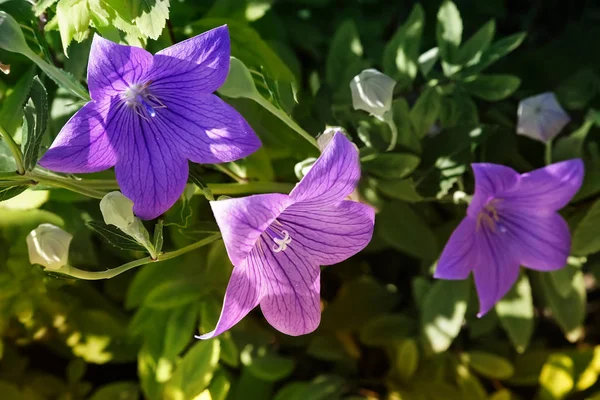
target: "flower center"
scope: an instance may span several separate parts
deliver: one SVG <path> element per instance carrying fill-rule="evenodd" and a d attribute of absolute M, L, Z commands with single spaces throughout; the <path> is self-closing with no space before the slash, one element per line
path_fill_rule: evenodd
<path fill-rule="evenodd" d="M 143 84 L 135 84 L 126 89 L 123 94 L 122 98 L 126 105 L 134 109 L 134 111 L 144 119 L 148 120 L 147 116 L 154 118 L 157 114 L 155 109 L 166 108 L 166 107 L 160 100 L 149 91 L 149 86 L 153 82 L 149 81 Z"/>
<path fill-rule="evenodd" d="M 500 216 L 497 210 L 496 206 L 500 199 L 493 199 L 489 201 L 479 213 L 477 217 L 477 221 L 476 228 L 478 232 L 484 226 L 491 230 L 492 232 L 496 232 L 498 230 L 502 233 L 506 232 L 506 227 L 500 222 L 501 220 Z"/>
<path fill-rule="evenodd" d="M 275 220 L 271 225 L 265 232 L 271 240 L 275 243 L 272 247 L 272 250 L 277 253 L 280 252 L 285 251 L 290 243 L 293 241 L 288 231 L 283 229 L 283 225 L 279 221 Z"/>

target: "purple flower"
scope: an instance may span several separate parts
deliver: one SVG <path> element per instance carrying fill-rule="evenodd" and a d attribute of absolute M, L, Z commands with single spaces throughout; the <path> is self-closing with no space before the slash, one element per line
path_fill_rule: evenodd
<path fill-rule="evenodd" d="M 583 163 L 579 158 L 549 165 L 525 174 L 519 174 L 510 168 L 500 165 L 480 163 L 472 165 L 476 184 L 475 193 L 467 211 L 467 215 L 452 234 L 438 262 L 434 277 L 453 280 L 465 279 L 472 270 L 480 302 L 479 316 L 484 315 L 506 294 L 518 278 L 520 266 L 541 271 L 551 271 L 564 267 L 570 251 L 570 233 L 566 221 L 556 212 L 568 203 L 581 186 L 584 172 Z"/>
<path fill-rule="evenodd" d="M 289 335 L 299 335 L 309 333 L 316 329 L 320 321 L 320 265 L 329 265 L 339 263 L 360 251 L 368 244 L 373 234 L 374 220 L 374 210 L 365 204 L 344 200 L 355 188 L 360 176 L 358 152 L 351 142 L 341 133 L 337 133 L 312 168 L 289 194 L 268 194 L 210 202 L 216 219 L 221 230 L 227 251 L 234 267 L 226 292 L 222 312 L 215 330 L 199 337 L 204 340 L 218 335 L 232 327 L 259 304 L 267 321 L 278 330 Z"/>
<path fill-rule="evenodd" d="M 243 158 L 259 148 L 261 143 L 251 128 L 239 113 L 212 93 L 223 84 L 228 73 L 230 56 L 230 44 L 227 26 L 222 26 L 167 48 L 153 55 L 141 48 L 119 45 L 97 36 L 93 39 L 88 66 L 88 84 L 92 100 L 83 106 L 65 125 L 49 150 L 40 161 L 41 166 L 51 170 L 70 173 L 87 173 L 100 171 L 115 166 L 116 177 L 124 195 L 134 201 L 134 212 L 143 219 L 152 219 L 169 209 L 183 192 L 188 176 L 188 160 L 199 163 L 221 163 Z"/>
<path fill-rule="evenodd" d="M 570 118 L 559 104 L 555 95 L 551 92 L 547 92 L 542 94 L 524 99 L 520 102 L 518 110 L 518 120 L 517 133 L 545 143 L 557 136 L 569 122 Z"/>

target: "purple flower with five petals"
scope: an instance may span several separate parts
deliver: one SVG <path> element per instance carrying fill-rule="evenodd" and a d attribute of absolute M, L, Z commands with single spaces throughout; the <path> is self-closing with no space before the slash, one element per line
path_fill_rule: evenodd
<path fill-rule="evenodd" d="M 259 304 L 267 321 L 278 330 L 289 335 L 299 335 L 309 333 L 316 329 L 320 321 L 320 265 L 336 264 L 352 256 L 364 248 L 371 241 L 374 225 L 374 210 L 367 205 L 344 199 L 354 191 L 360 176 L 358 153 L 355 147 L 343 134 L 338 131 L 311 169 L 289 194 L 267 194 L 211 202 L 212 209 L 223 236 L 226 248 L 234 267 L 226 292 L 222 312 L 215 330 L 199 337 L 206 340 L 231 328 Z"/>
<path fill-rule="evenodd" d="M 467 215 L 452 234 L 440 257 L 434 277 L 444 279 L 457 280 L 466 279 L 472 270 L 480 303 L 479 317 L 484 315 L 507 293 L 518 278 L 520 266 L 540 271 L 553 271 L 565 266 L 570 250 L 571 240 L 568 225 L 557 211 L 566 205 L 580 188 L 584 173 L 583 163 L 579 158 L 552 164 L 525 174 L 519 174 L 507 166 L 481 163 L 472 165 L 475 177 L 475 193 L 467 211 Z"/>
<path fill-rule="evenodd" d="M 227 26 L 222 26 L 167 48 L 153 55 L 141 48 L 119 45 L 95 35 L 92 43 L 88 68 L 88 84 L 92 100 L 86 104 L 67 122 L 50 148 L 40 161 L 41 165 L 50 170 L 69 173 L 84 173 L 97 172 L 115 166 L 116 177 L 123 194 L 134 202 L 134 212 L 142 219 L 153 219 L 171 207 L 183 192 L 188 176 L 188 161 L 210 164 L 233 161 L 249 155 L 260 147 L 260 142 L 251 128 L 239 113 L 212 93 L 224 83 L 229 70 L 230 44 Z"/>

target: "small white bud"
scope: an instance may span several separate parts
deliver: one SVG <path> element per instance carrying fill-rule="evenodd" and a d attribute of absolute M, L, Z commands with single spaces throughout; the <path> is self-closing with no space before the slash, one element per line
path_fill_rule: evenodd
<path fill-rule="evenodd" d="M 310 170 L 316 161 L 317 159 L 313 157 L 310 157 L 306 159 L 297 163 L 294 167 L 294 171 L 297 178 L 301 180 Z"/>
<path fill-rule="evenodd" d="M 385 113 L 391 109 L 394 88 L 396 81 L 390 77 L 374 69 L 366 69 L 358 75 L 354 77 L 350 84 L 352 95 L 353 107 L 357 110 L 364 110 L 382 119 Z"/>
<path fill-rule="evenodd" d="M 135 217 L 133 211 L 133 201 L 124 196 L 121 192 L 117 191 L 107 193 L 100 202 L 100 209 L 103 216 L 104 220 L 107 225 L 113 225 L 126 232 L 130 226 L 134 223 Z"/>
<path fill-rule="evenodd" d="M 570 121 L 570 117 L 559 104 L 555 95 L 551 92 L 546 92 L 539 95 L 527 98 L 521 101 L 518 108 L 518 120 L 517 133 L 545 143 L 557 136 Z"/>
<path fill-rule="evenodd" d="M 58 227 L 51 224 L 41 224 L 34 230 L 30 232 L 26 239 L 27 243 L 30 263 L 35 264 L 39 264 L 49 269 L 57 270 L 67 264 L 70 243 L 73 237 L 72 235 Z"/>
<path fill-rule="evenodd" d="M 317 137 L 317 143 L 319 148 L 321 152 L 323 152 L 336 133 L 340 132 L 347 135 L 346 131 L 343 127 L 337 126 L 327 126 L 325 130 Z"/>

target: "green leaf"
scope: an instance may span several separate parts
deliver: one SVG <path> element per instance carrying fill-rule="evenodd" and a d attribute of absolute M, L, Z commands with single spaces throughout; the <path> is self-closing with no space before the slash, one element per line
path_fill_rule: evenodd
<path fill-rule="evenodd" d="M 487 400 L 487 393 L 481 382 L 478 377 L 470 373 L 469 369 L 462 365 L 457 365 L 456 372 L 458 385 L 459 385 L 462 396 L 463 399 L 476 400 Z"/>
<path fill-rule="evenodd" d="M 541 387 L 539 400 L 552 400 L 565 398 L 572 390 L 575 384 L 575 379 L 574 364 L 572 359 L 566 355 L 562 354 L 552 354 L 548 359 L 544 365 L 539 376 L 539 383 Z"/>
<path fill-rule="evenodd" d="M 24 72 L 15 85 L 6 91 L 1 103 L 0 114 L 0 124 L 10 135 L 14 136 L 23 119 L 23 106 L 26 101 L 36 69 L 37 67 L 33 66 Z M 0 167 L 2 171 L 13 172 L 17 169 L 12 156 L 6 148 L 11 160 L 11 166 L 7 169 L 3 166 Z M 3 142 L 2 147 L 7 147 Z"/>
<path fill-rule="evenodd" d="M 516 400 L 517 398 L 507 389 L 502 389 L 498 391 L 490 395 L 490 396 L 488 400 Z"/>
<path fill-rule="evenodd" d="M 412 178 L 409 179 L 397 180 L 379 179 L 374 181 L 375 183 L 375 187 L 384 194 L 394 199 L 402 200 L 408 202 L 418 202 L 424 199 L 417 193 L 415 184 Z"/>
<path fill-rule="evenodd" d="M 106 239 L 108 242 L 114 246 L 124 250 L 137 251 L 147 251 L 144 247 L 132 238 L 116 227 L 97 221 L 87 221 L 86 225 Z"/>
<path fill-rule="evenodd" d="M 360 328 L 359 335 L 361 342 L 369 346 L 386 346 L 394 342 L 397 342 L 414 334 L 417 329 L 415 320 L 402 314 L 384 314 L 371 319 Z"/>
<path fill-rule="evenodd" d="M 164 28 L 169 15 L 169 8 L 170 4 L 169 0 L 128 0 L 132 13 L 135 18 L 135 24 L 143 34 L 152 39 L 158 39 Z"/>
<path fill-rule="evenodd" d="M 375 227 L 377 235 L 391 246 L 414 257 L 426 260 L 434 260 L 438 254 L 436 238 L 426 222 L 417 213 L 411 209 L 409 205 L 399 201 L 394 201 L 385 204 L 382 210 L 376 217 L 376 222 Z M 403 228 L 410 225 L 410 230 Z"/>
<path fill-rule="evenodd" d="M 317 359 L 327 361 L 348 361 L 349 356 L 343 344 L 337 336 L 332 334 L 327 335 L 318 335 L 313 337 L 306 350 L 307 354 Z"/>
<path fill-rule="evenodd" d="M 142 32 L 137 24 L 131 2 L 137 0 L 88 0 L 88 3 L 92 20 L 95 26 L 103 36 L 108 36 L 107 29 L 113 30 L 116 28 L 124 32 L 129 36 L 135 38 L 144 38 L 147 36 Z"/>
<path fill-rule="evenodd" d="M 420 276 L 416 276 L 411 283 L 411 287 L 413 294 L 413 299 L 418 309 L 422 309 L 427 293 L 432 289 L 433 283 L 425 277 Z"/>
<path fill-rule="evenodd" d="M 202 286 L 195 282 L 191 282 L 188 280 L 172 280 L 170 281 L 164 282 L 153 289 L 146 298 L 144 304 L 153 308 L 160 309 L 169 309 L 182 306 L 193 302 L 199 299 L 211 289 L 208 287 Z"/>
<path fill-rule="evenodd" d="M 385 48 L 383 58 L 383 70 L 385 74 L 393 78 L 397 81 L 396 88 L 401 89 L 412 83 L 417 73 L 417 63 L 425 20 L 423 7 L 417 3 L 413 8 L 405 24 L 400 27 Z"/>
<path fill-rule="evenodd" d="M 468 78 L 461 83 L 468 92 L 481 99 L 489 101 L 498 101 L 506 98 L 514 93 L 519 87 L 521 82 L 520 78 L 513 75 L 479 75 Z"/>
<path fill-rule="evenodd" d="M 319 376 L 311 382 L 293 382 L 288 384 L 279 390 L 273 400 L 332 400 L 339 399 L 345 383 L 342 379 L 336 376 Z"/>
<path fill-rule="evenodd" d="M 474 126 L 479 124 L 479 119 L 477 107 L 470 95 L 462 90 L 456 90 L 449 96 L 442 97 L 442 103 L 440 111 L 440 124 L 444 129 L 465 126 Z"/>
<path fill-rule="evenodd" d="M 440 55 L 443 61 L 442 65 L 446 76 L 452 75 L 454 66 L 458 64 L 459 48 L 461 43 L 463 27 L 462 20 L 459 11 L 456 6 L 452 1 L 446 0 L 442 3 L 437 15 L 436 38 Z"/>
<path fill-rule="evenodd" d="M 570 76 L 557 87 L 556 93 L 560 103 L 568 109 L 585 109 L 594 97 L 597 95 L 600 88 L 600 77 L 592 68 L 586 67 L 579 70 L 574 74 Z"/>
<path fill-rule="evenodd" d="M 70 74 L 48 63 L 41 58 L 30 49 L 27 44 L 18 23 L 7 13 L 0 11 L 0 48 L 13 52 L 22 54 L 34 62 L 40 68 L 55 82 L 80 98 L 84 100 L 89 100 L 89 96 L 87 92 L 79 82 Z"/>
<path fill-rule="evenodd" d="M 185 355 L 177 367 L 170 381 L 166 383 L 165 392 L 168 398 L 169 394 L 183 393 L 184 396 L 179 398 L 190 399 L 193 399 L 205 390 L 210 382 L 218 366 L 220 347 L 218 340 L 207 340 L 205 341 L 197 341 Z M 173 398 L 179 397 L 175 396 Z"/>
<path fill-rule="evenodd" d="M 519 386 L 537 386 L 541 370 L 547 359 L 550 354 L 550 350 L 538 349 L 540 350 L 530 350 L 514 359 L 515 372 L 512 378 L 507 383 Z"/>
<path fill-rule="evenodd" d="M 36 2 L 33 7 L 35 14 L 36 17 L 38 17 L 42 14 L 50 7 L 55 3 L 59 1 L 60 0 L 41 0 L 37 2 Z"/>
<path fill-rule="evenodd" d="M 410 112 L 410 118 L 414 127 L 414 131 L 418 138 L 423 138 L 433 125 L 439 116 L 441 105 L 441 97 L 435 87 L 429 87 L 423 91 Z"/>
<path fill-rule="evenodd" d="M 426 348 L 435 353 L 443 352 L 447 350 L 453 341 L 458 335 L 464 320 L 471 288 L 471 282 L 467 280 L 455 281 L 441 280 L 435 282 L 432 288 L 428 293 L 424 301 L 421 311 L 421 324 Z"/>
<path fill-rule="evenodd" d="M 439 58 L 439 47 L 435 47 L 423 53 L 419 56 L 418 61 L 419 67 L 424 77 L 427 77 L 432 69 Z"/>
<path fill-rule="evenodd" d="M 72 40 L 74 39 L 79 42 L 83 41 L 87 37 L 88 31 L 88 27 L 90 23 L 90 14 L 87 0 L 60 0 L 56 8 L 56 13 L 63 49 L 66 55 L 67 53 L 67 49 Z"/>
<path fill-rule="evenodd" d="M 18 22 L 10 15 L 4 11 L 0 11 L 0 47 L 11 52 L 20 53 L 29 57 L 33 53 L 26 42 Z"/>
<path fill-rule="evenodd" d="M 36 165 L 39 157 L 39 152 L 42 139 L 45 133 L 48 119 L 48 96 L 45 88 L 37 76 L 34 77 L 30 92 L 30 100 L 26 106 L 25 110 L 27 125 L 23 130 L 24 136 L 22 142 L 24 167 L 28 171 L 32 171 Z M 33 126 L 30 125 L 33 121 Z"/>
<path fill-rule="evenodd" d="M 405 339 L 400 342 L 396 349 L 395 367 L 401 379 L 405 382 L 410 382 L 414 375 L 417 369 L 419 361 L 419 352 L 416 341 L 413 339 Z"/>
<path fill-rule="evenodd" d="M 571 293 L 573 289 L 572 283 L 575 275 L 580 268 L 569 264 L 560 269 L 548 272 L 549 275 L 556 291 L 560 296 L 564 298 L 568 298 Z"/>
<path fill-rule="evenodd" d="M 0 398 L 14 400 L 26 400 L 24 395 L 17 386 L 11 383 L 3 381 L 0 381 Z"/>
<path fill-rule="evenodd" d="M 229 31 L 231 43 L 231 55 L 242 61 L 248 68 L 263 72 L 274 80 L 291 83 L 295 81 L 295 77 L 289 68 L 281 59 L 278 55 L 260 36 L 256 31 L 246 24 L 231 19 L 213 18 L 208 19 L 203 19 L 190 25 L 193 34 L 198 34 L 213 28 L 226 24 Z"/>
<path fill-rule="evenodd" d="M 174 359 L 188 344 L 192 338 L 196 329 L 197 311 L 197 306 L 191 302 L 180 307 L 170 310 L 165 332 L 164 341 L 163 356 L 169 359 Z"/>
<path fill-rule="evenodd" d="M 374 154 L 363 161 L 362 165 L 365 171 L 380 178 L 395 179 L 403 179 L 412 173 L 416 168 L 419 165 L 420 159 L 419 157 L 409 153 L 385 153 L 381 154 Z"/>
<path fill-rule="evenodd" d="M 248 345 L 241 351 L 241 359 L 242 363 L 251 374 L 262 380 L 270 382 L 275 382 L 284 379 L 292 373 L 295 367 L 294 359 L 281 356 L 273 352 L 268 351 L 265 347 L 256 348 L 252 345 Z"/>
<path fill-rule="evenodd" d="M 79 359 L 72 359 L 67 366 L 67 380 L 70 384 L 74 384 L 81 381 L 86 371 L 87 365 L 83 360 Z"/>
<path fill-rule="evenodd" d="M 393 119 L 398 131 L 397 146 L 401 148 L 405 148 L 416 154 L 421 154 L 421 148 L 420 137 L 416 134 L 411 121 L 409 104 L 404 98 L 400 98 L 393 101 L 392 105 Z M 387 143 L 390 140 L 386 140 Z"/>
<path fill-rule="evenodd" d="M 155 250 L 157 254 L 161 253 L 164 241 L 164 233 L 163 235 L 164 225 L 163 221 L 161 218 L 155 226 L 154 230 L 153 245 Z"/>
<path fill-rule="evenodd" d="M 586 314 L 585 309 L 587 300 L 583 274 L 580 270 L 574 276 L 571 283 L 572 289 L 568 297 L 562 297 L 555 287 L 552 281 L 552 277 L 546 273 L 538 273 L 539 278 L 543 289 L 544 296 L 552 311 L 554 318 L 565 334 L 566 338 L 571 341 L 575 341 L 581 336 L 581 329 Z"/>
<path fill-rule="evenodd" d="M 461 358 L 462 362 L 470 366 L 473 370 L 486 377 L 492 379 L 498 379 L 502 380 L 510 378 L 514 373 L 514 367 L 508 360 L 500 356 L 494 354 L 481 351 L 472 351 L 461 354 Z"/>
<path fill-rule="evenodd" d="M 595 125 L 594 120 L 595 111 L 591 110 L 587 115 L 585 120 L 581 126 L 567 136 L 559 138 L 554 147 L 552 155 L 552 161 L 562 161 L 574 158 L 584 158 L 584 144 L 592 127 Z"/>
<path fill-rule="evenodd" d="M 350 92 L 349 85 L 352 78 L 362 71 L 362 62 L 363 49 L 355 23 L 351 20 L 346 20 L 340 24 L 335 34 L 332 39 L 328 55 L 326 61 L 326 80 L 333 89 L 335 93 L 342 90 L 347 91 L 348 97 Z"/>
<path fill-rule="evenodd" d="M 250 72 L 244 63 L 240 60 L 231 56 L 229 72 L 225 82 L 218 90 L 219 94 L 233 98 L 245 97 L 243 98 L 254 98 L 255 96 L 259 96 L 254 80 Z"/>
<path fill-rule="evenodd" d="M 459 50 L 458 59 L 458 63 L 462 66 L 469 66 L 478 63 L 482 56 L 484 51 L 488 48 L 494 36 L 495 30 L 495 20 L 490 20 L 485 24 L 468 40 L 464 44 Z"/>
<path fill-rule="evenodd" d="M 140 394 L 138 385 L 134 382 L 116 382 L 105 385 L 101 387 L 93 393 L 89 400 L 137 400 Z"/>
<path fill-rule="evenodd" d="M 210 392 L 210 400 L 226 400 L 228 394 L 231 387 L 231 382 L 227 375 L 219 369 L 216 372 L 207 390 Z"/>
<path fill-rule="evenodd" d="M 390 311 L 398 301 L 398 294 L 368 276 L 364 276 L 346 283 L 340 290 L 335 299 L 323 312 L 321 327 L 325 329 L 334 330 L 356 330 L 360 328 L 369 320 L 377 315 Z"/>
<path fill-rule="evenodd" d="M 526 274 L 521 273 L 518 281 L 504 297 L 496 304 L 495 309 L 501 324 L 517 352 L 523 353 L 528 346 L 533 333 L 534 323 L 534 309 L 530 283 Z"/>
<path fill-rule="evenodd" d="M 586 256 L 600 251 L 600 200 L 597 200 L 590 208 L 585 216 L 575 229 L 573 233 L 572 246 L 572 252 L 577 255 Z"/>
<path fill-rule="evenodd" d="M 30 187 L 27 185 L 22 185 L 20 186 L 15 186 L 3 188 L 0 188 L 0 202 L 3 201 L 8 200 L 22 193 Z"/>
<path fill-rule="evenodd" d="M 458 75 L 462 77 L 467 77 L 479 73 L 488 67 L 520 46 L 526 37 L 526 33 L 518 33 L 499 40 L 495 42 L 484 51 L 478 63 L 460 71 Z"/>

